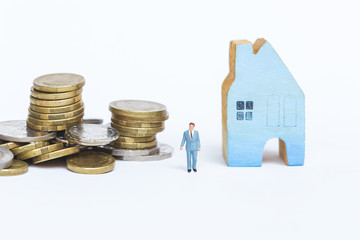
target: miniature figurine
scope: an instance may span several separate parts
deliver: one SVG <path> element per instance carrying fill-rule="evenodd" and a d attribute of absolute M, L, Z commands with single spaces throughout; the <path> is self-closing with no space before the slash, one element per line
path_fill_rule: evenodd
<path fill-rule="evenodd" d="M 230 71 L 222 86 L 223 154 L 228 166 L 241 167 L 258 167 L 262 165 L 263 151 L 266 142 L 273 138 L 279 138 L 279 151 L 286 164 L 290 166 L 304 165 L 305 145 L 305 96 L 298 84 L 271 45 L 264 39 L 258 39 L 253 45 L 247 40 L 234 41 L 230 42 Z"/>
<path fill-rule="evenodd" d="M 183 150 L 183 147 L 186 141 L 187 162 L 187 169 L 190 174 L 192 168 L 194 172 L 197 172 L 197 154 L 199 150 L 200 152 L 200 140 L 198 131 L 194 130 L 195 126 L 195 124 L 191 122 L 189 125 L 189 130 L 186 130 L 183 135 L 183 138 L 181 143 L 180 150 Z M 191 163 L 191 158 L 192 160 L 192 166 Z"/>

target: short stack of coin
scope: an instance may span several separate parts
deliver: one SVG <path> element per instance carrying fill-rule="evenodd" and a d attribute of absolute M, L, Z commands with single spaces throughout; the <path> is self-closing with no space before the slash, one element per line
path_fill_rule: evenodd
<path fill-rule="evenodd" d="M 32 129 L 40 131 L 60 131 L 65 130 L 71 126 L 80 123 L 84 115 L 84 105 L 82 101 L 82 88 L 85 83 L 84 77 L 76 74 L 62 73 L 57 74 L 50 74 L 41 76 L 35 79 L 31 91 L 29 114 L 27 121 L 27 125 Z"/>
<path fill-rule="evenodd" d="M 164 130 L 164 123 L 169 117 L 166 106 L 155 102 L 136 100 L 118 100 L 110 103 L 109 108 L 112 113 L 111 126 L 119 131 L 120 135 L 118 139 L 110 144 L 113 147 L 121 149 L 137 150 L 153 148 L 157 146 L 156 134 Z"/>

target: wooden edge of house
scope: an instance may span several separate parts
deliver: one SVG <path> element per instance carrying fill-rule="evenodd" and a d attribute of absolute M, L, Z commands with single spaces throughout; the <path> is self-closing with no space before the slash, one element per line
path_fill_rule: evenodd
<path fill-rule="evenodd" d="M 229 73 L 226 78 L 222 84 L 222 123 L 223 129 L 222 127 L 223 145 L 223 155 L 226 162 L 227 164 L 227 98 L 228 92 L 231 86 L 235 79 L 235 66 L 236 50 L 236 46 L 242 44 L 252 44 L 253 52 L 256 55 L 261 48 L 266 42 L 267 41 L 263 38 L 258 38 L 253 45 L 250 41 L 246 40 L 234 40 L 230 42 L 229 61 Z"/>

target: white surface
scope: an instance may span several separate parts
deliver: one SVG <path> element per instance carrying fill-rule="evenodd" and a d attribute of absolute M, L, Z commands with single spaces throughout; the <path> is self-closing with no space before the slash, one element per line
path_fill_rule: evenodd
<path fill-rule="evenodd" d="M 78 73 L 85 77 L 84 98 L 87 117 L 101 117 L 110 122 L 108 102 L 120 99 L 140 99 L 157 101 L 168 106 L 170 117 L 166 124 L 166 131 L 158 135 L 159 140 L 175 147 L 175 156 L 169 160 L 149 163 L 117 162 L 115 171 L 109 174 L 94 176 L 77 175 L 67 170 L 62 162 L 54 162 L 31 167 L 25 176 L 0 178 L 0 212 L 1 239 L 185 239 L 359 239 L 359 205 L 360 161 L 358 152 L 359 144 L 359 93 L 360 89 L 359 56 L 360 52 L 358 24 L 360 20 L 358 1 L 178 1 L 25 1 L 1 0 L 0 5 L 0 41 L 1 121 L 26 118 L 32 80 L 43 74 L 62 72 Z M 304 167 L 287 167 L 277 156 L 271 142 L 266 148 L 264 164 L 261 168 L 227 168 L 221 154 L 221 131 L 220 92 L 221 84 L 228 72 L 229 40 L 244 38 L 254 42 L 257 37 L 264 37 L 273 45 L 305 92 L 307 105 L 306 162 Z M 187 174 L 185 154 L 177 149 L 189 121 L 196 122 L 202 142 L 202 151 L 199 155 L 199 173 Z"/>

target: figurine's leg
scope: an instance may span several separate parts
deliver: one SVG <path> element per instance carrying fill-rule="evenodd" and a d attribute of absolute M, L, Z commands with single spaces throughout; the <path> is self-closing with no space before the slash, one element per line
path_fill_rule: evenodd
<path fill-rule="evenodd" d="M 192 166 L 193 169 L 197 169 L 197 153 L 199 152 L 195 151 L 192 151 L 193 163 L 193 168 Z"/>
<path fill-rule="evenodd" d="M 264 143 L 262 142 L 239 142 L 237 143 L 232 143 L 230 147 L 228 144 L 228 166 L 237 167 L 260 167 L 262 164 L 263 153 Z"/>
<path fill-rule="evenodd" d="M 304 164 L 305 152 L 305 143 L 304 138 L 294 138 L 292 139 L 285 139 L 285 141 L 284 141 L 280 139 L 280 154 L 283 159 L 288 166 L 300 166 Z"/>
<path fill-rule="evenodd" d="M 191 170 L 191 151 L 187 151 L 187 169 L 190 170 Z"/>

